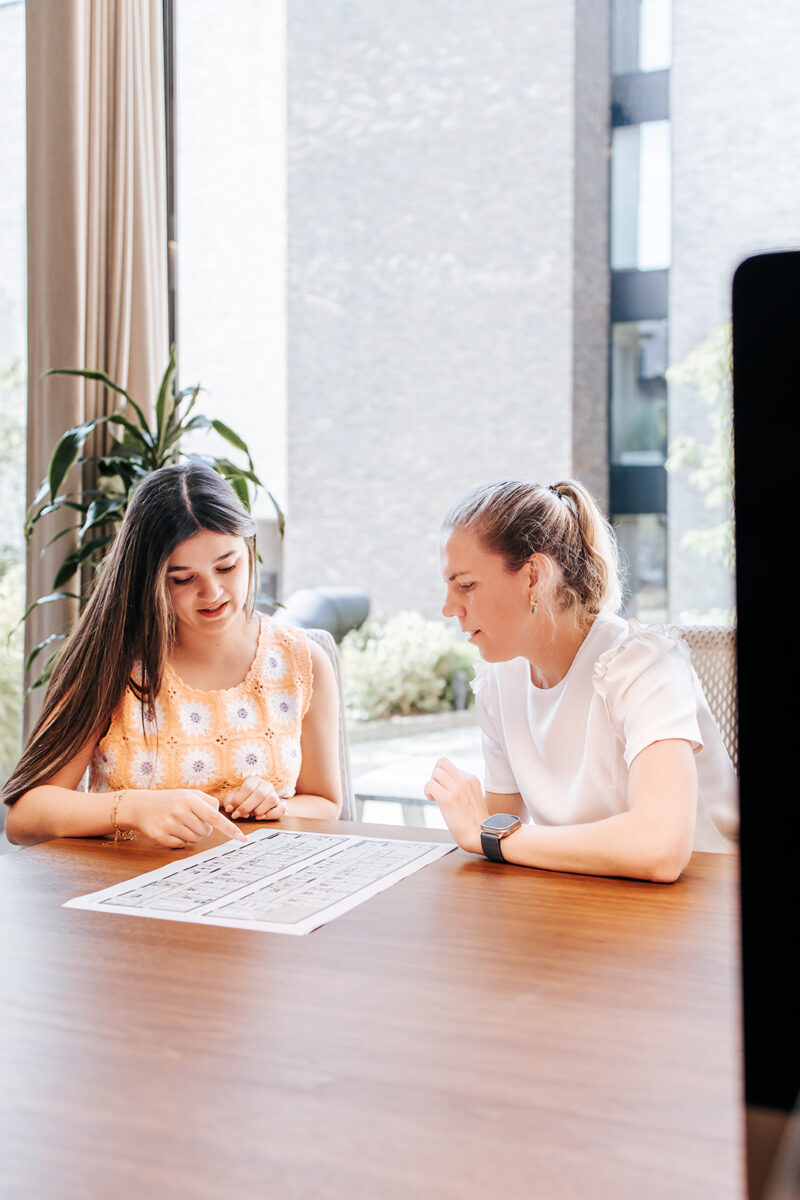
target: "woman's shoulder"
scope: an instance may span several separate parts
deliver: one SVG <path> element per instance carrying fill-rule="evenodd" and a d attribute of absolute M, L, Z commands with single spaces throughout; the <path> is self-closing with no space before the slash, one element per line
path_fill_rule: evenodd
<path fill-rule="evenodd" d="M 303 628 L 282 621 L 271 615 L 262 612 L 258 614 L 261 628 L 260 641 L 265 644 L 274 644 L 284 646 L 290 649 L 296 649 L 307 648 L 309 644 L 309 637 Z"/>
<path fill-rule="evenodd" d="M 644 625 L 634 619 L 618 620 L 615 639 L 596 659 L 593 672 L 594 689 L 607 698 L 612 691 L 626 687 L 645 673 L 654 669 L 666 672 L 691 670 L 691 656 L 687 645 L 675 627 L 663 624 Z"/>
<path fill-rule="evenodd" d="M 288 671 L 297 680 L 306 680 L 310 683 L 312 668 L 312 643 L 304 629 L 285 623 L 261 612 L 259 615 L 261 626 L 257 659 L 261 672 L 266 678 L 278 682 Z"/>

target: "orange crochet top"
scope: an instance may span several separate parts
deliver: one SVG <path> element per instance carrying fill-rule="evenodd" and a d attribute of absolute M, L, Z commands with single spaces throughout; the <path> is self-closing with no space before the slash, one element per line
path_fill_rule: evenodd
<path fill-rule="evenodd" d="M 311 701 L 312 667 L 307 637 L 302 630 L 277 623 L 262 615 L 256 652 L 245 679 L 233 688 L 203 692 L 187 685 L 167 663 L 154 711 L 146 712 L 144 722 L 140 702 L 129 685 L 90 761 L 89 790 L 196 788 L 216 797 L 236 787 L 247 777 L 255 774 L 271 782 L 279 794 L 294 795 L 300 764 L 300 739 L 302 722 Z"/>

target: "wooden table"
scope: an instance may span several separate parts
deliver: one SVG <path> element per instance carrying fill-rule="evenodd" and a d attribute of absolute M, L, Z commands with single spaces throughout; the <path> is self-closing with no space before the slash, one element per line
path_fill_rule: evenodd
<path fill-rule="evenodd" d="M 3 1064 L 0 1179 L 2 1200 L 162 1200 L 414 1198 L 603 1198 L 734 1200 L 742 1194 L 737 898 L 737 861 L 729 856 L 695 855 L 681 882 L 667 886 L 498 866 L 455 851 L 307 937 L 298 938 L 65 909 L 62 902 L 157 867 L 173 856 L 142 844 L 60 840 L 0 859 Z M 407 837 L 405 829 L 288 820 L 284 826 Z M 419 829 L 414 838 L 439 841 L 445 834 Z"/>

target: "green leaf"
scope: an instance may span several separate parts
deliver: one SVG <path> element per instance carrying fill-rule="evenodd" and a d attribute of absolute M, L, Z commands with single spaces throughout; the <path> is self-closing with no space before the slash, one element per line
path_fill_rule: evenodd
<path fill-rule="evenodd" d="M 153 440 L 149 425 L 142 409 L 133 399 L 129 392 L 114 381 L 106 372 L 94 370 L 60 368 L 62 369 L 51 369 L 43 373 L 42 377 L 53 375 L 78 376 L 90 381 L 102 382 L 109 389 L 123 396 L 136 414 L 143 431 Z"/>
<path fill-rule="evenodd" d="M 129 403 L 135 408 L 135 404 L 127 391 L 114 381 L 105 372 L 96 370 L 71 368 L 54 368 L 43 372 L 42 378 L 54 375 L 75 376 L 91 381 L 101 382 L 110 389 L 124 396 Z"/>
<path fill-rule="evenodd" d="M 277 521 L 277 525 L 279 536 L 283 538 L 285 531 L 286 522 L 284 513 L 276 499 L 269 489 L 264 488 L 265 493 L 271 502 L 275 510 Z"/>
<path fill-rule="evenodd" d="M 141 448 L 152 449 L 153 445 L 152 437 L 148 430 L 143 430 L 121 414 L 117 413 L 113 413 L 108 416 L 109 423 L 121 426 L 124 428 L 129 439 L 129 444 Z"/>
<path fill-rule="evenodd" d="M 32 501 L 31 508 L 41 501 L 49 492 L 49 480 L 47 477 L 42 480 L 35 493 Z"/>
<path fill-rule="evenodd" d="M 212 419 L 210 423 L 217 433 L 230 443 L 243 452 L 247 457 L 251 471 L 255 470 L 247 444 L 233 430 L 220 420 L 216 419 Z"/>
<path fill-rule="evenodd" d="M 26 658 L 24 669 L 26 673 L 40 653 L 55 641 L 64 640 L 66 635 L 62 633 L 56 633 L 50 635 L 36 646 Z"/>
<path fill-rule="evenodd" d="M 39 520 L 50 513 L 65 507 L 73 509 L 81 513 L 85 511 L 85 505 L 68 499 L 66 495 L 61 495 L 51 504 L 47 504 L 34 513 L 33 508 L 29 509 L 24 526 L 26 541 L 30 542 L 34 527 Z"/>
<path fill-rule="evenodd" d="M 64 477 L 69 470 L 77 461 L 87 438 L 97 425 L 106 419 L 101 417 L 83 423 L 66 431 L 55 447 L 48 470 L 48 482 L 51 501 L 55 499 Z"/>
<path fill-rule="evenodd" d="M 223 457 L 205 456 L 203 460 L 213 467 L 226 478 L 230 480 L 240 476 L 249 480 L 258 487 L 263 487 L 262 482 L 253 470 L 246 469 L 228 459 Z"/>
<path fill-rule="evenodd" d="M 77 532 L 81 528 L 80 523 L 71 525 L 60 530 L 55 534 L 45 543 L 45 546 L 40 553 L 43 555 L 46 549 L 66 535 Z"/>
<path fill-rule="evenodd" d="M 18 624 L 26 620 L 30 613 L 36 608 L 40 606 L 64 599 L 72 599 L 81 601 L 82 597 L 76 593 L 61 591 L 57 591 L 41 597 L 29 604 L 22 616 Z"/>
<path fill-rule="evenodd" d="M 65 558 L 57 572 L 53 582 L 53 588 L 57 590 L 70 580 L 77 572 L 83 563 L 87 561 L 94 552 L 106 546 L 112 539 L 108 536 L 90 539 Z"/>
<path fill-rule="evenodd" d="M 170 347 L 169 362 L 162 378 L 157 397 L 155 411 L 157 441 L 156 445 L 156 451 L 159 461 L 157 465 L 161 465 L 164 442 L 169 431 L 168 427 L 174 410 L 175 403 L 172 387 L 172 383 L 176 368 L 175 344 Z"/>
<path fill-rule="evenodd" d="M 242 503 L 249 513 L 251 503 L 250 499 L 249 488 L 246 480 L 241 477 L 228 479 L 231 485 Z"/>
<path fill-rule="evenodd" d="M 124 515 L 126 498 L 122 495 L 95 500 L 89 505 L 84 523 L 80 530 L 80 535 L 81 540 L 93 528 L 99 525 L 111 523 L 116 525 L 120 523 Z"/>
<path fill-rule="evenodd" d="M 57 655 L 57 651 L 49 656 L 38 678 L 26 689 L 25 696 L 26 702 L 35 690 L 46 685 L 49 681 Z"/>
<path fill-rule="evenodd" d="M 176 395 L 176 412 L 188 397 L 188 403 L 180 416 L 180 422 L 185 422 L 192 410 L 202 389 L 200 383 L 183 389 Z"/>

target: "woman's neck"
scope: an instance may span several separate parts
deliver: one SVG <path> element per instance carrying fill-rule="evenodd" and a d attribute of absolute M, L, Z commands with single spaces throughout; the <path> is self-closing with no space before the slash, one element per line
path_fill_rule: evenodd
<path fill-rule="evenodd" d="M 257 613 L 248 618 L 243 610 L 241 617 L 225 629 L 215 632 L 188 630 L 178 627 L 176 639 L 169 655 L 170 664 L 180 677 L 192 687 L 201 690 L 215 690 L 235 686 L 245 678 L 256 652 L 260 623 Z"/>
<path fill-rule="evenodd" d="M 555 686 L 564 679 L 593 624 L 594 617 L 582 614 L 578 617 L 571 612 L 561 615 L 553 615 L 552 622 L 546 612 L 541 612 L 541 621 L 533 634 L 527 657 L 530 664 L 530 675 L 532 683 L 538 688 L 546 690 Z"/>

